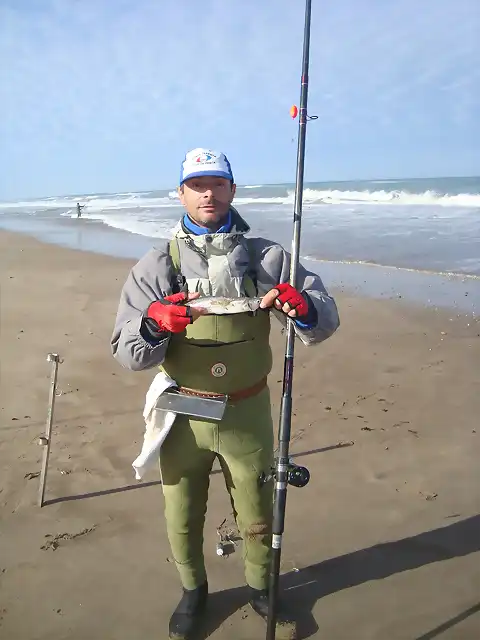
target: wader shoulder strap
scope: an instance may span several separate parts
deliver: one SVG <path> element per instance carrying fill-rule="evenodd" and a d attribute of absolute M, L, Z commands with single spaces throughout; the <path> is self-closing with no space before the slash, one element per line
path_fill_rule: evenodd
<path fill-rule="evenodd" d="M 185 285 L 185 280 L 181 272 L 180 252 L 178 243 L 178 239 L 175 236 L 168 244 L 168 251 L 172 262 L 173 268 L 173 274 L 171 286 L 172 286 L 172 293 L 178 293 L 184 289 Z"/>
<path fill-rule="evenodd" d="M 168 244 L 168 248 L 170 257 L 171 257 L 174 268 L 177 272 L 180 271 L 180 253 L 178 244 L 178 240 L 175 236 Z"/>
<path fill-rule="evenodd" d="M 246 274 L 252 282 L 255 291 L 251 294 L 247 291 L 249 297 L 254 297 L 258 295 L 257 276 L 254 258 L 255 258 L 254 253 L 250 245 L 248 238 L 245 238 L 247 250 L 249 258 L 249 262 Z"/>

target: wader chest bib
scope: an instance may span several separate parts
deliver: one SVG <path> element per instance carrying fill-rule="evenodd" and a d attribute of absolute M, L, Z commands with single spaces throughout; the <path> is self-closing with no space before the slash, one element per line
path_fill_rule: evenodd
<path fill-rule="evenodd" d="M 217 315 L 202 316 L 188 326 L 185 331 L 179 334 L 172 334 L 164 361 L 161 368 L 181 386 L 208 392 L 229 394 L 254 385 L 269 374 L 272 366 L 272 355 L 269 342 L 270 328 L 270 316 L 268 311 L 259 310 L 255 313 L 244 313 L 228 315 Z M 175 270 L 180 271 L 179 251 L 176 237 L 170 244 L 170 253 Z M 249 275 L 245 274 L 243 280 L 245 291 L 249 297 L 254 297 L 257 293 L 255 284 Z"/>

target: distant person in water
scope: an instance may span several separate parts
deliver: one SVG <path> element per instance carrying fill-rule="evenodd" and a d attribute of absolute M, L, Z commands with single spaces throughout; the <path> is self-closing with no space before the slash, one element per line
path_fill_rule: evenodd
<path fill-rule="evenodd" d="M 77 210 L 77 216 L 78 218 L 81 217 L 81 212 L 85 205 L 79 205 L 81 204 L 77 202 L 76 206 Z"/>

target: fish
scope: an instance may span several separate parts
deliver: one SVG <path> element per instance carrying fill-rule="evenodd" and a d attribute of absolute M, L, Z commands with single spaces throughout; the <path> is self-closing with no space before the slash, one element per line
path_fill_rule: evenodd
<path fill-rule="evenodd" d="M 221 315 L 253 312 L 259 309 L 262 298 L 256 297 L 244 297 L 232 298 L 216 296 L 207 296 L 195 299 L 186 303 L 188 307 L 206 310 L 208 315 Z"/>

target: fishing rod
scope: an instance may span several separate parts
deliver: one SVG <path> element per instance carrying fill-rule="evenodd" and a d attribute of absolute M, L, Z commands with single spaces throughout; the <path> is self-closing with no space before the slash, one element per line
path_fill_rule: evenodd
<path fill-rule="evenodd" d="M 276 468 L 273 473 L 275 482 L 273 512 L 271 565 L 269 579 L 269 599 L 266 640 L 275 640 L 282 539 L 283 536 L 288 483 L 300 487 L 308 483 L 309 475 L 307 470 L 292 464 L 289 457 L 289 450 L 291 430 L 293 373 L 294 363 L 294 344 L 295 338 L 294 321 L 287 316 L 287 336 L 285 353 L 283 387 L 280 411 L 278 439 L 278 456 L 276 462 Z M 306 130 L 307 120 L 316 118 L 307 116 L 308 84 L 310 45 L 311 0 L 306 0 L 301 87 L 299 117 L 297 160 L 293 234 L 290 270 L 290 284 L 296 288 L 297 273 L 299 260 L 303 193 Z M 292 107 L 291 115 L 296 118 L 297 112 L 296 107 Z"/>

